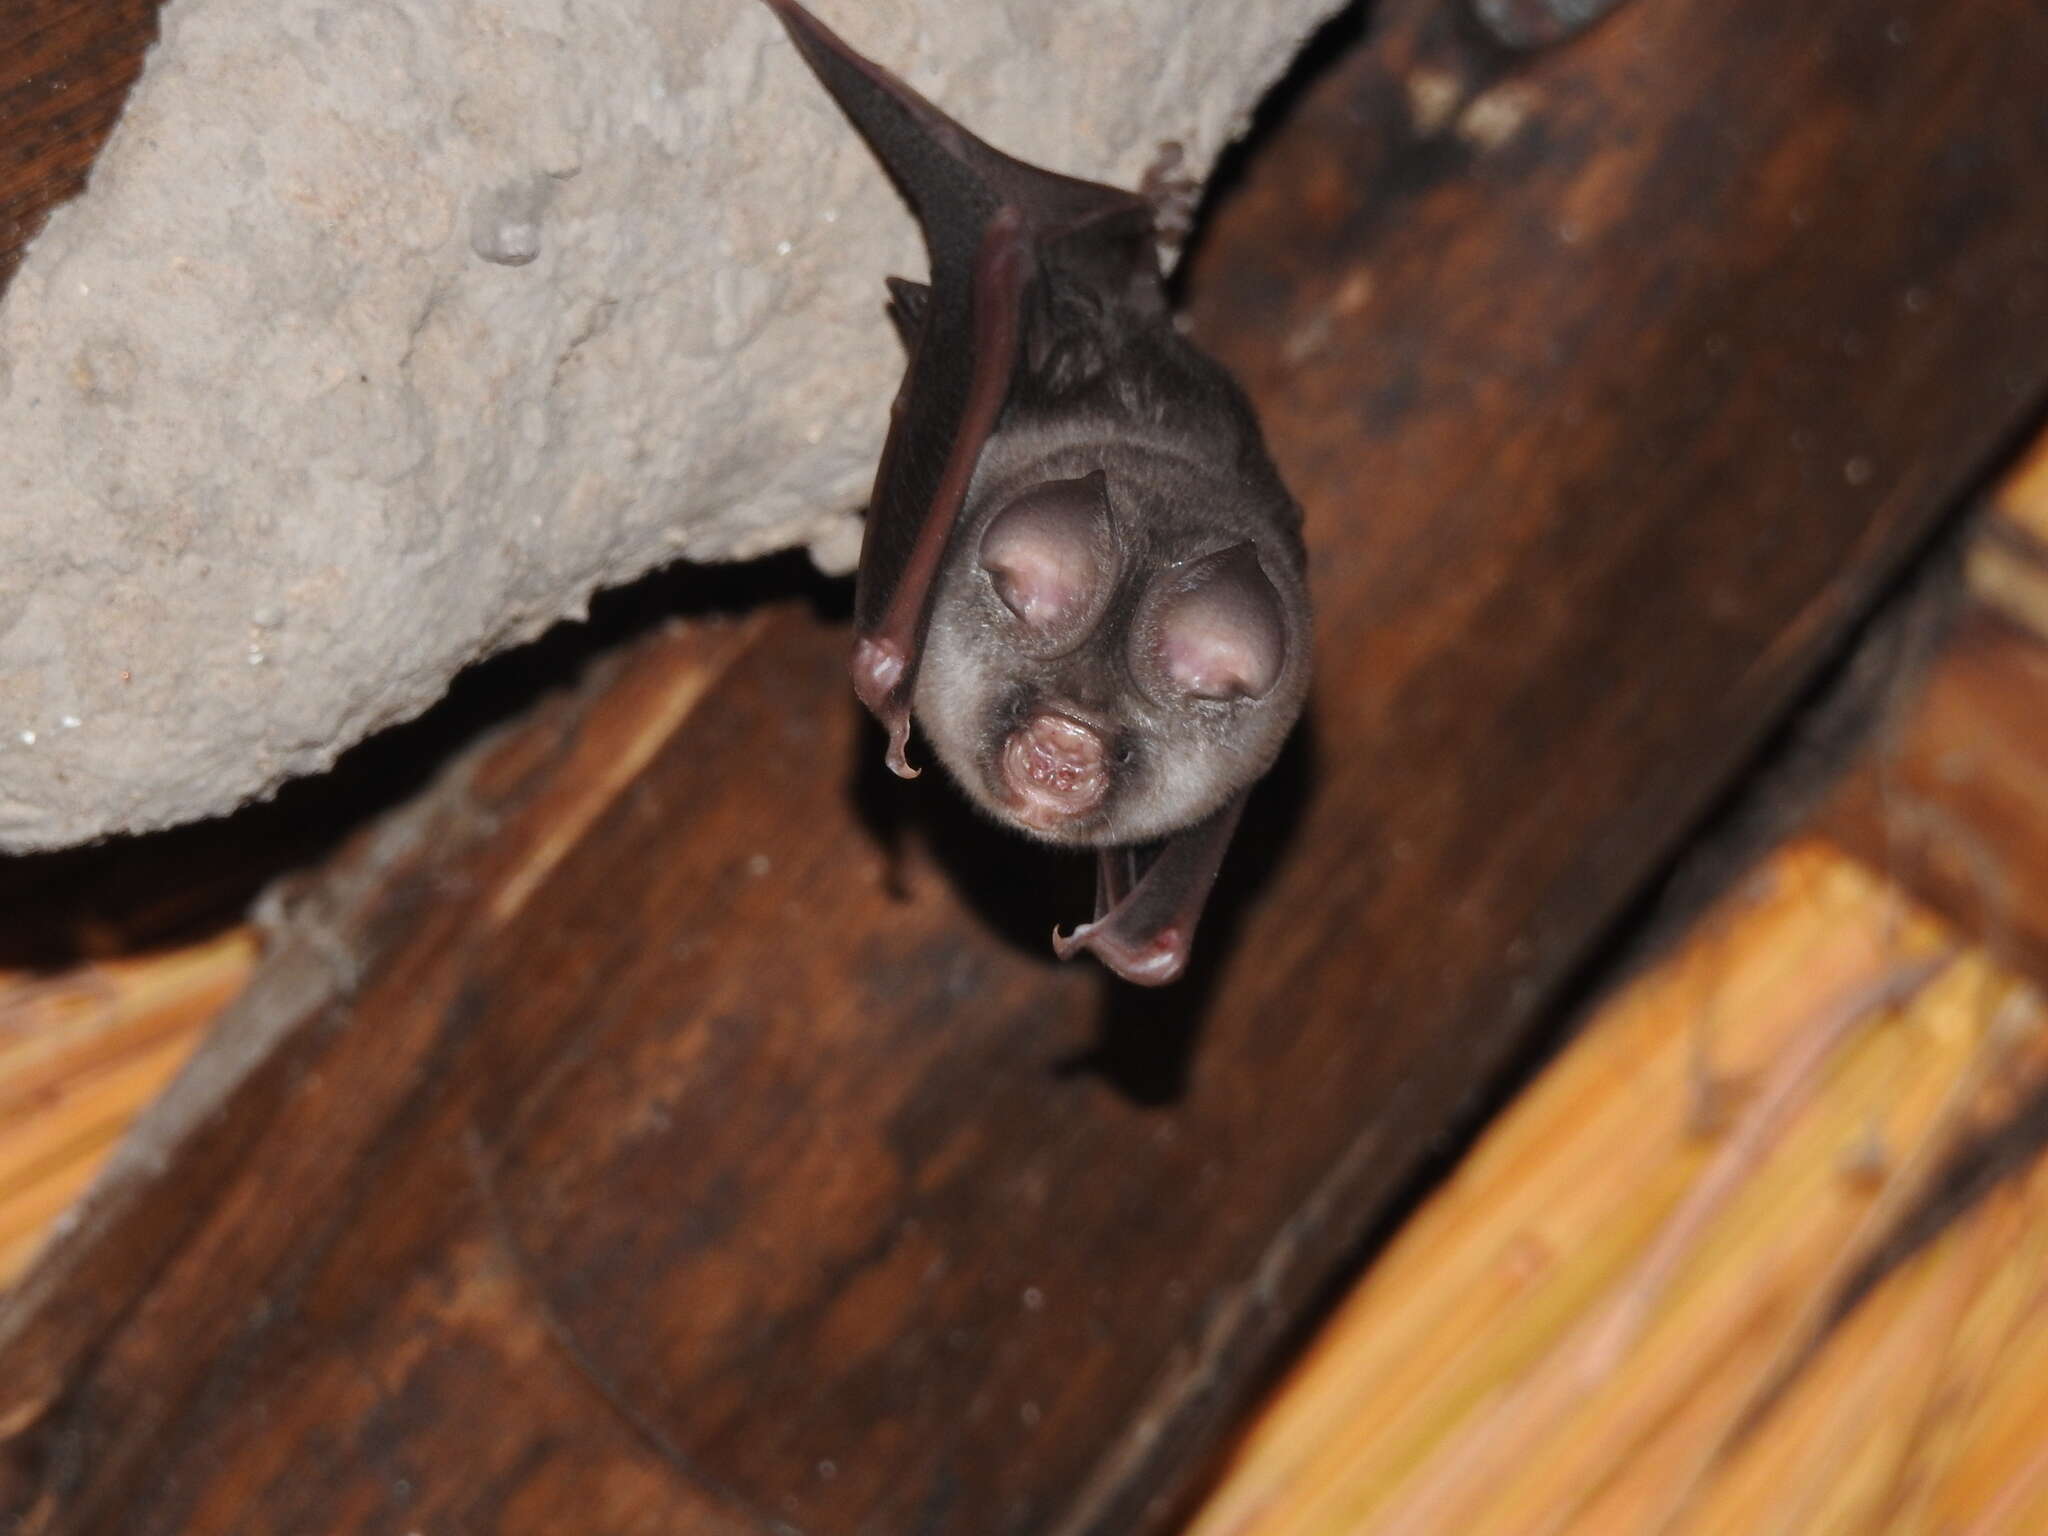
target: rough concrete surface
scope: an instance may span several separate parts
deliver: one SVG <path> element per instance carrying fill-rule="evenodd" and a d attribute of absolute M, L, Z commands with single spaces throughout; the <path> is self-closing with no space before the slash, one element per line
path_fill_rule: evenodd
<path fill-rule="evenodd" d="M 762 7 L 740 0 L 177 0 L 87 192 L 49 221 L 0 306 L 0 848 L 38 849 L 225 812 L 433 702 L 462 665 L 581 612 L 589 592 L 678 557 L 715 562 L 810 543 L 825 563 L 847 564 L 902 358 L 882 312 L 884 272 L 923 272 L 911 218 Z M 1133 185 L 1164 139 L 1179 139 L 1203 169 L 1331 0 L 1099 0 L 1056 6 L 1037 0 L 820 0 L 821 15 L 1004 148 L 1063 169 Z"/>

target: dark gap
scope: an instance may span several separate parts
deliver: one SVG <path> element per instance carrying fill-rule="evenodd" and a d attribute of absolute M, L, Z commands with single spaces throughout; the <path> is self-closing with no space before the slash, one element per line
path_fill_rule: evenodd
<path fill-rule="evenodd" d="M 451 756 L 555 690 L 572 687 L 596 658 L 674 621 L 744 613 L 766 605 L 802 600 L 827 618 L 844 620 L 850 613 L 850 583 L 821 576 L 803 552 L 795 551 L 730 566 L 674 564 L 592 597 L 587 620 L 560 622 L 536 639 L 461 671 L 441 700 L 410 721 L 383 730 L 345 751 L 326 772 L 289 781 L 270 799 L 203 822 L 56 851 L 0 857 L 0 967 L 58 970 L 86 959 L 188 941 L 238 921 L 261 889 L 282 874 L 318 863 L 355 829 L 415 795 Z"/>

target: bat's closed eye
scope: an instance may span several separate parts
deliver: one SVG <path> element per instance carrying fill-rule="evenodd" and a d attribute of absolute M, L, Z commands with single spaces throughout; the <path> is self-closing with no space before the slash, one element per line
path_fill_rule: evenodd
<path fill-rule="evenodd" d="M 1057 647 L 1077 641 L 1091 626 L 1113 585 L 1114 546 L 1110 535 L 1104 478 L 1100 471 L 1080 479 L 1042 483 L 1013 500 L 990 521 L 981 540 L 980 561 L 1006 608 L 1043 647 Z"/>

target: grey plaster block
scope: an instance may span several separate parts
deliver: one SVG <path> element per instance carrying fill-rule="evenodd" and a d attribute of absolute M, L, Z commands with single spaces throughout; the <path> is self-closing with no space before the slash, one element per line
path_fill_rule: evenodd
<path fill-rule="evenodd" d="M 581 612 L 590 592 L 676 558 L 728 561 L 800 544 L 845 565 L 902 359 L 881 307 L 884 272 L 922 273 L 923 255 L 908 214 L 762 7 L 745 0 L 178 0 L 86 193 L 50 219 L 0 306 L 0 848 L 38 849 L 230 811 L 434 701 L 461 666 Z M 1079 174 L 1133 185 L 1166 138 L 1203 169 L 1331 0 L 916 1 L 819 0 L 826 19 L 1006 150 Z"/>

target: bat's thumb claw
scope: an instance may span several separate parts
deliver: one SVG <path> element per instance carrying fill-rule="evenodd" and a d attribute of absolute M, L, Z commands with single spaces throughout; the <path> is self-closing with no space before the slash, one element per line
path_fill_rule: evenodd
<path fill-rule="evenodd" d="M 909 725 L 907 719 L 897 722 L 891 731 L 886 763 L 892 773 L 901 778 L 912 779 L 921 776 L 921 770 L 911 765 L 906 756 L 909 733 Z"/>
<path fill-rule="evenodd" d="M 910 730 L 910 713 L 907 701 L 898 694 L 905 689 L 908 667 L 900 647 L 872 637 L 864 637 L 856 642 L 851 669 L 857 696 L 890 733 L 886 764 L 898 777 L 916 778 L 920 771 L 909 764 L 906 753 Z"/>
<path fill-rule="evenodd" d="M 1084 924 L 1076 927 L 1072 934 L 1063 934 L 1056 924 L 1053 930 L 1051 944 L 1057 958 L 1064 962 L 1072 959 L 1086 948 L 1088 938 L 1096 925 Z"/>

